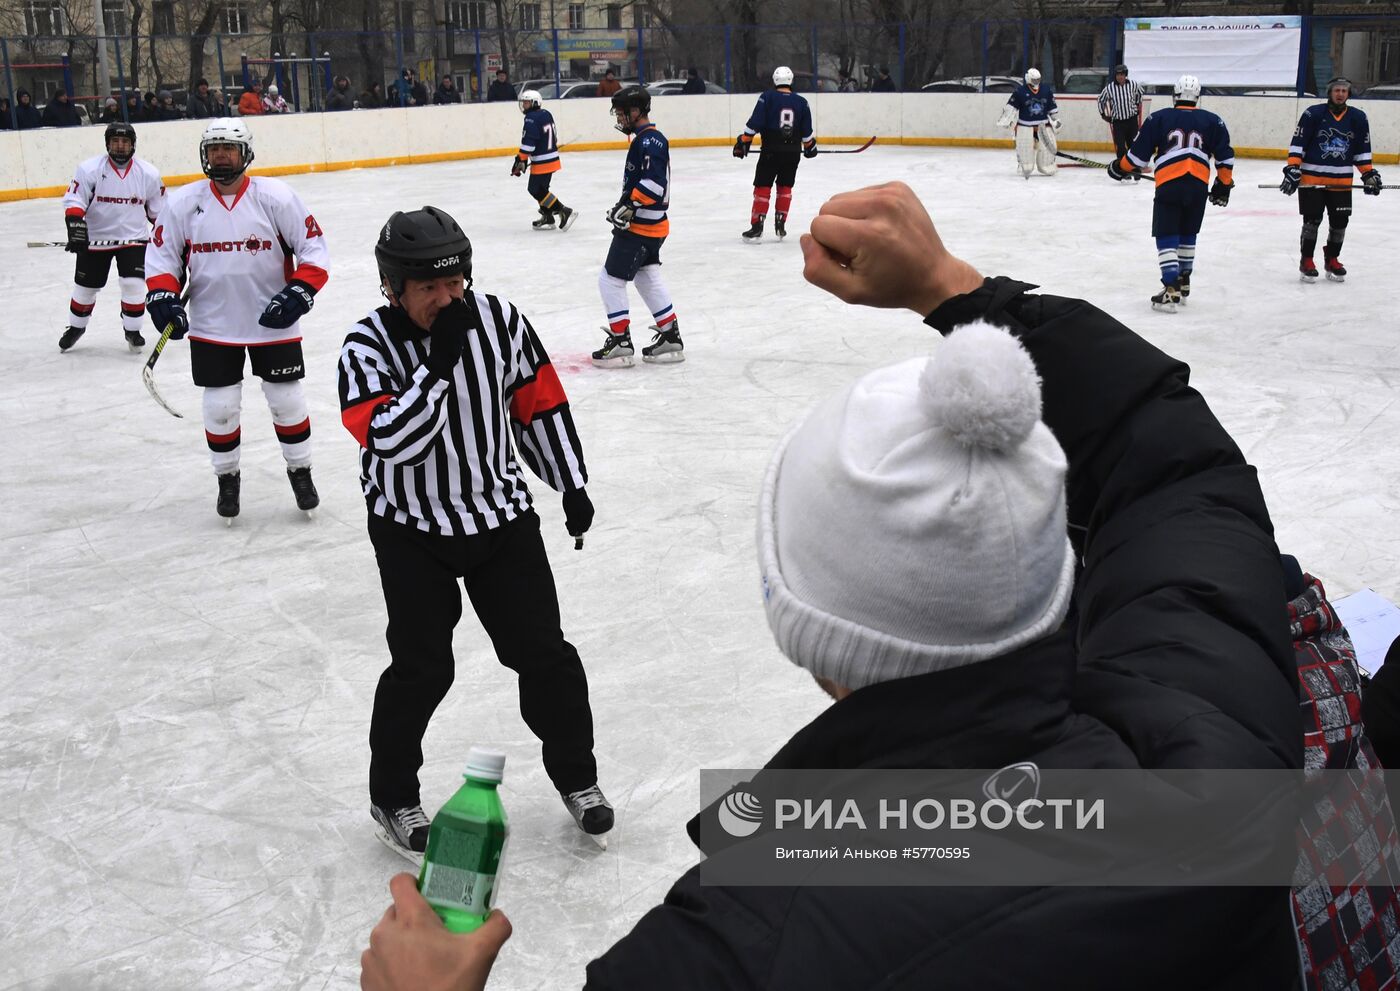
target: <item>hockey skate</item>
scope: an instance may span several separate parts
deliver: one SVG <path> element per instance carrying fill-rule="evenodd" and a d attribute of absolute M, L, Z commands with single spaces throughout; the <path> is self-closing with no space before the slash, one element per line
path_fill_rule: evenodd
<path fill-rule="evenodd" d="M 288 467 L 287 472 L 298 508 L 309 513 L 319 505 L 319 496 L 316 490 L 312 479 L 310 466 L 304 467 Z"/>
<path fill-rule="evenodd" d="M 561 793 L 562 800 L 579 827 L 602 849 L 607 849 L 607 833 L 613 828 L 614 820 L 613 809 L 596 784 L 586 789 L 571 793 Z"/>
<path fill-rule="evenodd" d="M 786 213 L 775 213 L 775 219 L 774 232 L 778 239 L 783 240 L 786 236 Z"/>
<path fill-rule="evenodd" d="M 591 356 L 593 363 L 600 367 L 631 367 L 634 363 L 634 349 L 629 330 L 617 335 L 604 327 L 607 338 L 602 348 L 593 352 Z"/>
<path fill-rule="evenodd" d="M 1179 276 L 1178 283 L 1180 295 L 1179 303 L 1183 306 L 1187 304 L 1191 289 L 1191 272 L 1187 271 L 1182 271 Z"/>
<path fill-rule="evenodd" d="M 59 342 L 60 351 L 66 351 L 75 345 L 85 332 L 85 328 L 80 328 L 69 326 L 61 336 Z"/>
<path fill-rule="evenodd" d="M 217 475 L 219 490 L 216 505 L 217 514 L 226 519 L 226 525 L 231 525 L 233 518 L 238 516 L 240 511 L 240 494 L 241 480 L 239 471 Z"/>
<path fill-rule="evenodd" d="M 417 866 L 421 866 L 429 834 L 430 821 L 420 805 L 395 809 L 388 809 L 372 803 L 370 813 L 380 828 L 376 831 L 376 835 L 385 845 Z"/>
<path fill-rule="evenodd" d="M 1339 258 L 1334 256 L 1325 260 L 1325 267 L 1326 276 L 1329 281 L 1339 282 L 1344 282 L 1347 273 Z"/>
<path fill-rule="evenodd" d="M 533 229 L 537 231 L 552 230 L 556 229 L 554 216 L 551 211 L 550 213 L 544 213 L 536 220 L 531 225 Z"/>
<path fill-rule="evenodd" d="M 577 219 L 577 211 L 570 208 L 561 206 L 558 211 L 558 219 L 559 217 L 558 229 L 562 232 L 567 231 L 574 223 Z"/>
<path fill-rule="evenodd" d="M 740 235 L 746 242 L 754 243 L 762 238 L 764 229 L 764 223 L 762 219 L 753 223 L 750 228 Z"/>
<path fill-rule="evenodd" d="M 1312 283 L 1317 281 L 1319 273 L 1314 261 L 1311 257 L 1306 257 L 1301 260 L 1299 268 L 1300 276 L 1300 280 L 1306 283 Z"/>
<path fill-rule="evenodd" d="M 1181 293 L 1178 282 L 1168 285 L 1164 285 L 1161 292 L 1151 297 L 1151 302 L 1154 309 L 1164 312 L 1173 313 L 1177 312 L 1178 305 L 1181 301 Z"/>
<path fill-rule="evenodd" d="M 145 347 L 146 342 L 139 331 L 124 331 L 124 335 L 126 342 L 133 352 L 138 352 Z"/>
<path fill-rule="evenodd" d="M 651 329 L 656 332 L 650 344 L 642 348 L 643 362 L 654 363 L 677 363 L 685 360 L 683 343 L 679 331 L 679 322 L 675 319 L 664 330 L 654 324 Z"/>

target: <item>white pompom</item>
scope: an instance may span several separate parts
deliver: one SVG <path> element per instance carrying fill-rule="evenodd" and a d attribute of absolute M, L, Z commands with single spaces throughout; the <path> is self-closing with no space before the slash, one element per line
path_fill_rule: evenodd
<path fill-rule="evenodd" d="M 1041 383 L 1029 354 L 1015 337 L 1005 329 L 980 321 L 954 329 L 920 374 L 921 401 L 930 421 L 951 433 L 962 444 L 1004 453 L 1014 449 L 1025 440 L 1041 416 Z"/>

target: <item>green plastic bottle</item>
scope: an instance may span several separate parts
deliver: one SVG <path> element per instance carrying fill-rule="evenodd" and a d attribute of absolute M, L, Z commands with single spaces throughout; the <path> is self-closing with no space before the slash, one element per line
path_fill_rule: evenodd
<path fill-rule="evenodd" d="M 432 822 L 418 885 L 420 891 L 450 932 L 468 933 L 481 926 L 494 903 L 497 879 L 508 834 L 507 818 L 497 790 L 503 772 L 506 754 L 486 747 L 472 747 L 468 754 L 464 784 L 437 813 Z"/>

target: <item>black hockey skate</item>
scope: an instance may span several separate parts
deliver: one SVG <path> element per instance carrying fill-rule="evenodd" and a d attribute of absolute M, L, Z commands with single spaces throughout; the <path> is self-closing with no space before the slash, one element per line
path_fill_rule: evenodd
<path fill-rule="evenodd" d="M 134 351 L 139 351 L 146 346 L 146 341 L 139 331 L 124 331 L 124 335 L 127 345 Z"/>
<path fill-rule="evenodd" d="M 1327 279 L 1331 281 L 1340 282 L 1344 282 L 1346 277 L 1347 271 L 1340 261 L 1339 257 L 1326 258 L 1324 267 Z"/>
<path fill-rule="evenodd" d="M 580 828 L 603 849 L 607 849 L 607 839 L 605 834 L 614 827 L 614 811 L 596 784 L 586 789 L 571 793 L 561 793 L 562 800 Z"/>
<path fill-rule="evenodd" d="M 216 506 L 217 513 L 231 524 L 231 520 L 239 515 L 240 509 L 240 494 L 241 482 L 239 470 L 229 473 L 217 475 L 219 491 Z"/>
<path fill-rule="evenodd" d="M 600 367 L 631 367 L 634 363 L 635 352 L 629 330 L 617 335 L 604 327 L 607 338 L 602 348 L 593 352 L 591 356 L 593 363 Z"/>
<path fill-rule="evenodd" d="M 554 216 L 552 212 L 542 212 L 541 216 L 531 224 L 533 229 L 538 231 L 547 230 L 554 230 L 556 227 Z"/>
<path fill-rule="evenodd" d="M 1306 283 L 1312 283 L 1317 281 L 1319 273 L 1314 261 L 1312 257 L 1305 257 L 1301 259 L 1299 267 L 1300 276 L 1300 280 Z"/>
<path fill-rule="evenodd" d="M 421 865 L 429 834 L 430 821 L 420 805 L 395 809 L 388 809 L 372 803 L 370 813 L 380 828 L 376 835 L 386 846 L 416 865 Z"/>
<path fill-rule="evenodd" d="M 742 238 L 746 241 L 751 242 L 755 242 L 762 238 L 764 229 L 764 224 L 762 219 L 753 223 L 749 229 L 741 234 Z"/>
<path fill-rule="evenodd" d="M 780 212 L 775 214 L 775 221 L 774 230 L 775 234 L 780 240 L 786 238 L 786 214 Z"/>
<path fill-rule="evenodd" d="M 1177 308 L 1181 301 L 1181 293 L 1178 282 L 1168 285 L 1164 285 L 1161 292 L 1151 297 L 1151 301 L 1153 308 L 1163 312 L 1173 313 L 1177 312 Z"/>
<path fill-rule="evenodd" d="M 1191 292 L 1191 272 L 1187 271 L 1181 271 L 1178 281 L 1180 295 L 1179 305 L 1186 305 Z"/>
<path fill-rule="evenodd" d="M 684 346 L 679 331 L 679 322 L 675 319 L 664 330 L 654 325 L 650 328 L 655 332 L 652 343 L 642 348 L 643 360 L 649 363 L 673 363 L 685 361 Z"/>
<path fill-rule="evenodd" d="M 558 222 L 558 229 L 562 232 L 567 231 L 574 223 L 577 219 L 577 211 L 561 205 L 557 210 Z"/>
<path fill-rule="evenodd" d="M 61 336 L 59 342 L 60 351 L 66 351 L 75 345 L 85 332 L 85 328 L 80 328 L 69 326 Z"/>
<path fill-rule="evenodd" d="M 312 479 L 310 466 L 296 468 L 288 467 L 287 472 L 297 505 L 299 509 L 308 512 L 315 509 L 319 504 L 319 497 Z"/>

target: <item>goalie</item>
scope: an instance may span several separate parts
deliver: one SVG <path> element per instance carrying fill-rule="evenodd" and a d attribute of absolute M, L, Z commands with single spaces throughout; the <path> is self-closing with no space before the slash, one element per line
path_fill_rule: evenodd
<path fill-rule="evenodd" d="M 1025 74 L 1024 83 L 1013 92 L 998 121 L 998 126 L 1014 128 L 1017 166 L 1022 175 L 1028 179 L 1035 168 L 1043 174 L 1054 175 L 1056 171 L 1056 155 L 1058 148 L 1055 134 L 1061 126 L 1055 98 L 1049 87 L 1041 85 L 1041 73 L 1032 67 Z"/>

